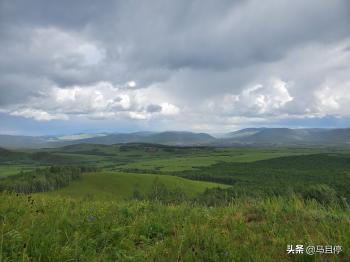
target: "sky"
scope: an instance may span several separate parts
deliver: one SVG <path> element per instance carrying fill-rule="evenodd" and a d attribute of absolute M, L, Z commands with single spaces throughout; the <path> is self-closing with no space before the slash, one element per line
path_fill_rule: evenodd
<path fill-rule="evenodd" d="M 68 1 L 26 0 L 0 0 L 0 134 L 47 135 L 98 132 L 119 132 L 177 130 L 214 133 L 231 131 L 247 127 L 350 127 L 350 0 L 221 0 L 152 0 L 148 1 L 126 0 L 107 0 L 103 1 L 83 0 Z"/>

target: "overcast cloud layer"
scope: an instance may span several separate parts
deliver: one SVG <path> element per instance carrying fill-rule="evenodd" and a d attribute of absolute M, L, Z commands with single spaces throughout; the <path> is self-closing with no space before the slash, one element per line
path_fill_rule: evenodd
<path fill-rule="evenodd" d="M 0 133 L 41 133 L 82 132 L 88 130 L 110 131 L 141 130 L 187 130 L 213 132 L 222 132 L 249 126 L 298 126 L 327 125 L 329 119 L 338 119 L 337 123 L 349 123 L 350 115 L 350 2 L 346 0 L 264 0 L 237 0 L 233 1 L 189 0 L 166 1 L 162 0 L 141 1 L 131 0 L 118 1 L 66 0 L 57 1 L 37 0 L 0 0 L 0 123 Z"/>

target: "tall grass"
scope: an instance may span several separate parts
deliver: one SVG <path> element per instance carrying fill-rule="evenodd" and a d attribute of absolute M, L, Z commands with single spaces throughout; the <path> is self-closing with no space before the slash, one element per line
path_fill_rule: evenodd
<path fill-rule="evenodd" d="M 261 200 L 252 200 L 248 199 L 231 202 L 228 206 L 211 208 L 187 203 L 167 205 L 155 202 L 139 201 L 86 201 L 39 195 L 27 196 L 3 193 L 0 197 L 0 261 L 292 261 L 350 261 L 350 209 L 334 205 L 323 206 L 314 201 L 305 201 L 296 197 L 288 198 L 269 198 Z M 299 255 L 288 256 L 286 250 L 288 244 L 321 245 L 342 245 L 344 250 L 338 255 L 317 256 Z"/>

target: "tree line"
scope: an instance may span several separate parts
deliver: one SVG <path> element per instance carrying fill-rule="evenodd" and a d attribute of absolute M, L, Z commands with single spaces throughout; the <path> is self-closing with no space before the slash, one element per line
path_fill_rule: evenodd
<path fill-rule="evenodd" d="M 55 190 L 69 185 L 71 181 L 77 180 L 81 178 L 82 173 L 87 172 L 96 172 L 98 168 L 94 167 L 77 167 L 67 166 L 69 167 L 61 166 L 52 166 L 45 168 L 38 168 L 31 171 L 21 171 L 19 174 L 12 176 L 6 178 L 0 179 L 0 191 L 7 191 L 27 194 L 39 192 L 45 192 Z"/>

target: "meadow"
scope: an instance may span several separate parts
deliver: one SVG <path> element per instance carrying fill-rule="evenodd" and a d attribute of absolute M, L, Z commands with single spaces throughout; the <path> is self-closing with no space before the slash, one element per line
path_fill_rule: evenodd
<path fill-rule="evenodd" d="M 18 151 L 2 151 L 0 157 L 0 261 L 254 261 L 350 261 L 350 232 L 350 152 L 345 149 L 329 148 L 248 148 L 175 147 L 147 144 L 130 144 L 109 146 L 81 144 L 61 148 Z M 287 245 L 342 246 L 340 254 L 287 254 Z"/>
<path fill-rule="evenodd" d="M 0 247 L 2 261 L 349 261 L 350 231 L 350 208 L 345 209 L 338 206 L 326 207 L 314 201 L 304 201 L 298 198 L 268 198 L 261 200 L 246 200 L 233 201 L 227 206 L 214 208 L 186 203 L 165 205 L 155 201 L 90 201 L 58 197 L 51 197 L 38 195 L 31 197 L 2 194 L 0 205 L 1 214 Z M 319 245 L 341 245 L 344 249 L 340 254 L 288 255 L 286 250 L 288 244 Z"/>
<path fill-rule="evenodd" d="M 227 188 L 230 186 L 215 183 L 189 180 L 179 177 L 163 175 L 137 174 L 130 173 L 110 172 L 99 172 L 83 175 L 82 179 L 74 181 L 68 186 L 52 192 L 48 192 L 47 195 L 66 197 L 77 199 L 102 200 L 127 200 L 132 198 L 135 192 L 139 192 L 141 194 L 145 194 L 151 191 L 153 186 L 157 183 L 164 184 L 165 187 L 171 190 L 181 189 L 184 194 L 188 197 L 192 197 L 203 192 L 207 189 L 214 188 Z"/>

